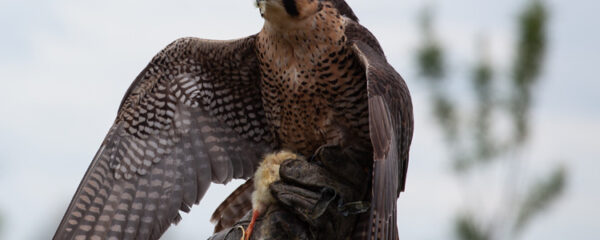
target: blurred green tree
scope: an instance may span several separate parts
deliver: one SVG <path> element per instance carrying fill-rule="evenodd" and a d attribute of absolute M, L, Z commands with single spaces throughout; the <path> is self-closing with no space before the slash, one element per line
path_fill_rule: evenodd
<path fill-rule="evenodd" d="M 417 53 L 416 59 L 420 74 L 426 87 L 430 92 L 433 115 L 444 134 L 453 168 L 458 177 L 467 181 L 475 181 L 468 176 L 487 171 L 494 166 L 503 170 L 502 180 L 506 182 L 499 191 L 498 199 L 492 199 L 495 195 L 489 193 L 492 189 L 464 193 L 467 202 L 474 197 L 486 199 L 486 202 L 498 202 L 493 214 L 484 214 L 483 207 L 476 204 L 469 204 L 458 212 L 454 224 L 454 234 L 457 240 L 473 240 L 516 239 L 534 218 L 548 208 L 562 193 L 566 185 L 567 173 L 564 167 L 558 166 L 550 173 L 537 181 L 526 183 L 526 188 L 521 187 L 523 181 L 518 181 L 524 172 L 522 150 L 526 146 L 529 134 L 529 115 L 540 73 L 543 69 L 545 54 L 547 47 L 547 28 L 548 12 L 544 3 L 538 0 L 528 1 L 519 17 L 516 48 L 508 80 L 500 79 L 497 74 L 492 61 L 486 52 L 486 41 L 480 41 L 479 48 L 480 58 L 473 68 L 471 77 L 451 79 L 470 79 L 468 83 L 472 88 L 474 106 L 467 106 L 459 100 L 459 96 L 449 90 L 450 80 L 442 42 L 437 37 L 433 28 L 433 16 L 431 7 L 425 7 L 419 18 L 422 32 L 422 44 Z M 502 123 L 497 119 L 506 119 L 512 131 L 502 131 Z"/>

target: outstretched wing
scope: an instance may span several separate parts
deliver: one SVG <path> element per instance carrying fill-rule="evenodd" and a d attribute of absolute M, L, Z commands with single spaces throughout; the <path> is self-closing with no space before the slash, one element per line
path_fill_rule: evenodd
<path fill-rule="evenodd" d="M 346 34 L 348 38 L 353 44 L 354 53 L 361 59 L 362 64 L 366 71 L 368 96 L 370 135 L 374 153 L 374 158 L 372 186 L 371 210 L 368 224 L 362 232 L 361 239 L 380 239 L 393 240 L 398 239 L 396 209 L 397 198 L 405 186 L 410 144 L 412 139 L 413 129 L 413 115 L 411 98 L 406 84 L 400 75 L 389 65 L 377 40 L 368 30 L 355 22 L 347 19 Z"/>
<path fill-rule="evenodd" d="M 127 92 L 121 104 L 118 115 L 80 184 L 53 239 L 158 239 L 170 225 L 180 220 L 179 210 L 188 212 L 191 205 L 200 201 L 211 182 L 225 183 L 234 178 L 247 178 L 251 177 L 262 155 L 274 147 L 272 135 L 268 132 L 260 95 L 259 68 L 255 54 L 255 36 L 231 41 L 216 41 L 188 38 L 177 40 L 159 53 L 139 75 Z"/>

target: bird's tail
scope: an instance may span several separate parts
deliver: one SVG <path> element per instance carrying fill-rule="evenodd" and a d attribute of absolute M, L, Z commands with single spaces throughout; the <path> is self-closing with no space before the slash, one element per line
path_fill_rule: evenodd
<path fill-rule="evenodd" d="M 252 209 L 252 204 L 251 200 L 254 189 L 254 182 L 252 178 L 240 186 L 233 192 L 220 204 L 211 217 L 211 222 L 216 223 L 214 230 L 215 233 L 232 226 L 242 218 L 246 213 Z"/>

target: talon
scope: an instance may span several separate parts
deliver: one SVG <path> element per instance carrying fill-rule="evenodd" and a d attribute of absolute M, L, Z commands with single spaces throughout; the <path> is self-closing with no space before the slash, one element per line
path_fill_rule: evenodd
<path fill-rule="evenodd" d="M 243 226 L 239 226 L 236 228 L 240 228 L 242 232 L 242 236 L 241 236 L 240 240 L 245 240 L 246 231 L 245 230 Z"/>

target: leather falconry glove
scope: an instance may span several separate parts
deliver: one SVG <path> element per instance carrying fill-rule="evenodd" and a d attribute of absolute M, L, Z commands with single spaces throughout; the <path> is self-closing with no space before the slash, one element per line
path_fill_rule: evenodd
<path fill-rule="evenodd" d="M 250 239 L 348 239 L 355 227 L 358 214 L 365 212 L 369 209 L 369 203 L 365 201 L 370 182 L 370 153 L 364 153 L 348 148 L 343 149 L 336 146 L 325 146 L 320 148 L 309 161 L 294 159 L 286 160 L 280 167 L 281 181 L 273 183 L 270 187 L 272 194 L 277 200 L 256 223 L 256 229 Z M 223 230 L 209 239 L 214 240 L 239 240 L 242 235 L 242 227 L 246 227 L 249 222 L 249 214 L 248 214 L 232 228 Z"/>

